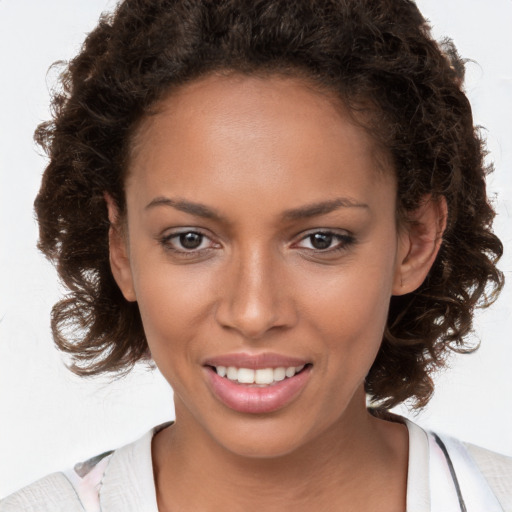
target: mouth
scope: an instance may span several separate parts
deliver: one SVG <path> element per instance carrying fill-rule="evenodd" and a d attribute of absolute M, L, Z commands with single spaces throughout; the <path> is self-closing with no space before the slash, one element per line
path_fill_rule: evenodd
<path fill-rule="evenodd" d="M 234 366 L 210 366 L 220 378 L 224 378 L 239 384 L 262 387 L 276 385 L 277 383 L 293 377 L 302 371 L 311 364 L 303 365 L 296 366 L 283 366 L 275 368 L 270 367 L 266 368 L 253 369 L 249 368 L 238 368 Z"/>
<path fill-rule="evenodd" d="M 284 408 L 297 399 L 306 387 L 312 372 L 313 364 L 296 359 L 272 358 L 241 358 L 237 356 L 232 358 L 225 357 L 220 361 L 208 361 L 203 367 L 206 372 L 208 385 L 214 397 L 227 407 L 237 412 L 249 414 L 262 414 L 274 412 Z M 233 359 L 238 359 L 238 366 Z"/>

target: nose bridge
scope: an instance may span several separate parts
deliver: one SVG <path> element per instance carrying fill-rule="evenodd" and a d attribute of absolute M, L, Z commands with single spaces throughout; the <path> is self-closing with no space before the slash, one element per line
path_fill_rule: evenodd
<path fill-rule="evenodd" d="M 279 326 L 284 327 L 290 320 L 285 298 L 285 290 L 284 275 L 279 264 L 280 258 L 270 250 L 251 244 L 237 250 L 233 257 L 228 271 L 230 275 L 227 281 L 218 310 L 218 321 L 225 327 L 230 327 L 242 333 L 244 337 L 256 339 L 264 335 L 269 329 Z"/>

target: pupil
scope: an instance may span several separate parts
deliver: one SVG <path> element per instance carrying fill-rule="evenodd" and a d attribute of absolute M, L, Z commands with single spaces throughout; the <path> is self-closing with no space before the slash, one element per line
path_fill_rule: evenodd
<path fill-rule="evenodd" d="M 315 249 L 325 249 L 329 248 L 332 242 L 333 236 L 330 234 L 321 233 L 317 233 L 311 236 L 311 240 L 312 244 Z"/>
<path fill-rule="evenodd" d="M 180 235 L 180 242 L 183 247 L 187 249 L 195 249 L 201 245 L 202 239 L 202 235 L 196 233 L 191 232 Z"/>

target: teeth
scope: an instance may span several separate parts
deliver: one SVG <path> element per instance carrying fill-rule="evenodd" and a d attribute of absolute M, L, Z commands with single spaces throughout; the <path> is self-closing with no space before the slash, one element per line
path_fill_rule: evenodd
<path fill-rule="evenodd" d="M 289 378 L 294 376 L 296 371 L 295 368 L 296 367 L 287 367 L 285 371 L 285 375 L 288 379 Z"/>
<path fill-rule="evenodd" d="M 267 385 L 292 377 L 303 369 L 305 365 L 300 365 L 302 366 L 292 367 L 266 368 L 254 370 L 254 369 L 219 366 L 215 367 L 217 374 L 221 377 L 226 377 L 230 380 L 237 381 L 242 384 L 248 384 Z"/>
<path fill-rule="evenodd" d="M 286 375 L 286 369 L 283 367 L 278 367 L 280 368 L 275 368 L 273 372 L 273 379 L 276 381 L 281 381 L 285 379 Z"/>
<path fill-rule="evenodd" d="M 243 383 L 248 384 L 254 383 L 255 379 L 255 370 L 243 368 L 241 368 L 237 370 L 238 375 L 237 379 L 239 383 Z"/>
<path fill-rule="evenodd" d="M 227 378 L 230 380 L 238 380 L 238 372 L 237 368 L 233 367 L 228 367 L 227 370 Z"/>
<path fill-rule="evenodd" d="M 256 370 L 254 382 L 257 384 L 271 384 L 274 380 L 274 373 L 273 369 L 269 368 L 265 369 L 260 369 Z"/>

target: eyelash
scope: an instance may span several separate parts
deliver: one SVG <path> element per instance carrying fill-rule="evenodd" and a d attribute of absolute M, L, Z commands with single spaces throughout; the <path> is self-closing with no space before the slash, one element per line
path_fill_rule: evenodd
<path fill-rule="evenodd" d="M 188 229 L 166 235 L 158 240 L 165 250 L 171 251 L 181 257 L 195 257 L 213 249 L 220 247 L 220 245 L 213 242 L 211 246 L 197 249 L 177 248 L 173 244 L 172 240 L 179 240 L 182 236 L 192 234 L 202 236 L 200 246 L 204 243 L 205 239 L 211 241 L 209 236 L 196 229 Z M 301 249 L 319 255 L 326 254 L 333 254 L 347 250 L 355 241 L 354 236 L 347 234 L 342 234 L 329 230 L 324 230 L 319 229 L 309 232 L 300 239 L 296 245 L 306 240 L 310 239 L 315 235 L 321 235 L 331 237 L 338 242 L 334 247 L 329 247 L 325 249 L 317 249 L 313 247 L 298 247 Z"/>
<path fill-rule="evenodd" d="M 337 240 L 338 243 L 333 247 L 330 247 L 326 249 L 306 248 L 305 247 L 301 248 L 313 253 L 321 255 L 324 254 L 334 254 L 340 252 L 345 251 L 355 242 L 355 238 L 351 235 L 347 234 L 342 234 L 329 230 L 317 229 L 309 232 L 299 240 L 299 243 L 312 238 L 315 235 L 320 235 L 332 237 L 333 241 Z"/>
<path fill-rule="evenodd" d="M 184 248 L 180 249 L 173 246 L 173 240 L 179 240 L 181 236 L 192 234 L 201 236 L 201 245 L 203 244 L 205 239 L 210 240 L 208 236 L 202 232 L 196 229 L 188 229 L 166 235 L 160 238 L 159 241 L 165 250 L 171 251 L 181 257 L 195 257 L 217 247 L 212 246 L 198 249 L 190 249 Z M 212 243 L 212 245 L 220 245 Z"/>

